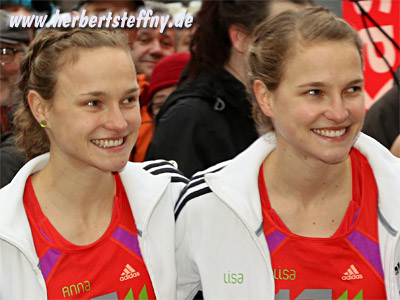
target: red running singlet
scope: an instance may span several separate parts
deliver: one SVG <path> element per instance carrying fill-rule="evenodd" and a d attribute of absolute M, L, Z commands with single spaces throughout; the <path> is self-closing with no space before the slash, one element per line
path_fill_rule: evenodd
<path fill-rule="evenodd" d="M 259 186 L 264 224 L 264 231 L 270 252 L 275 282 L 276 299 L 337 299 L 341 300 L 354 299 L 386 299 L 383 270 L 381 260 L 378 236 L 377 198 L 377 187 L 372 171 L 366 158 L 357 150 L 353 148 L 350 153 L 352 169 L 352 198 L 344 218 L 335 234 L 329 238 L 313 238 L 305 237 L 294 234 L 289 230 L 271 207 L 266 188 L 261 165 L 259 176 Z"/>

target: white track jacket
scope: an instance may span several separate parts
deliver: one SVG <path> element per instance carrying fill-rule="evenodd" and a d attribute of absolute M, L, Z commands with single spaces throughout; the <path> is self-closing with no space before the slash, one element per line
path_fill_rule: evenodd
<path fill-rule="evenodd" d="M 193 177 L 175 206 L 176 228 L 176 255 L 178 278 L 178 299 L 192 299 L 199 288 L 203 290 L 204 299 L 265 299 L 272 300 L 275 296 L 274 279 L 269 250 L 263 231 L 261 206 L 258 187 L 259 168 L 266 157 L 276 146 L 276 139 L 273 132 L 261 137 L 246 150 L 233 159 L 215 166 Z M 399 241 L 400 221 L 400 159 L 396 158 L 385 148 L 373 139 L 361 133 L 354 146 L 367 157 L 375 177 L 378 189 L 379 241 L 388 300 L 399 299 L 400 279 L 400 245 Z"/>
<path fill-rule="evenodd" d="M 138 233 L 140 249 L 152 282 L 157 299 L 176 299 L 176 273 L 174 251 L 174 228 L 173 205 L 187 181 L 185 177 L 181 176 L 167 161 L 153 161 L 144 163 L 130 163 L 119 173 L 130 203 Z M 29 224 L 23 204 L 23 195 L 26 181 L 29 176 L 43 168 L 49 159 L 49 154 L 43 154 L 27 163 L 19 172 L 10 184 L 0 190 L 0 299 L 47 299 L 46 285 L 39 266 L 39 260 L 36 253 Z"/>

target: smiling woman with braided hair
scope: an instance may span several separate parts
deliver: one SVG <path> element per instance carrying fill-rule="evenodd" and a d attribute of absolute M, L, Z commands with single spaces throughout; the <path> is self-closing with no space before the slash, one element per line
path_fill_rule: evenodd
<path fill-rule="evenodd" d="M 35 38 L 21 66 L 21 80 L 19 84 L 23 97 L 15 117 L 17 147 L 25 153 L 28 162 L 19 172 L 10 184 L 0 190 L 0 299 L 59 299 L 64 298 L 87 299 L 105 296 L 115 299 L 135 298 L 148 299 L 173 299 L 175 294 L 174 224 L 172 203 L 178 196 L 186 180 L 170 163 L 161 160 L 141 164 L 127 162 L 136 140 L 140 124 L 139 103 L 139 87 L 136 80 L 136 72 L 128 46 L 121 33 L 105 30 L 75 29 L 65 31 L 45 30 Z"/>

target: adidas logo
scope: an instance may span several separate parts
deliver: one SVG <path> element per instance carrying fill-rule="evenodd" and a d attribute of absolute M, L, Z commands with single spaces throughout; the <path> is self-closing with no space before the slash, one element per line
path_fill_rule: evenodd
<path fill-rule="evenodd" d="M 140 275 L 140 273 L 135 271 L 128 263 L 125 267 L 124 271 L 121 274 L 120 281 L 123 281 L 131 279 L 135 277 L 141 276 Z"/>
<path fill-rule="evenodd" d="M 361 279 L 364 277 L 359 272 L 354 265 L 351 265 L 349 269 L 344 274 L 342 277 L 342 280 L 352 280 Z"/>

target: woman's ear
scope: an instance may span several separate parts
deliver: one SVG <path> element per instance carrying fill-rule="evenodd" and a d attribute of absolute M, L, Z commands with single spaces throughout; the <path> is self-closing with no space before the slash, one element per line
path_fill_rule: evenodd
<path fill-rule="evenodd" d="M 229 36 L 233 47 L 236 51 L 240 53 L 244 53 L 247 51 L 248 45 L 248 37 L 244 30 L 243 26 L 235 24 L 234 24 L 229 27 L 228 33 L 229 31 Z"/>
<path fill-rule="evenodd" d="M 254 93 L 257 101 L 261 109 L 265 115 L 269 117 L 273 117 L 273 94 L 265 85 L 262 81 L 258 79 L 254 81 L 253 86 Z"/>
<path fill-rule="evenodd" d="M 33 90 L 30 90 L 27 96 L 28 103 L 33 115 L 38 122 L 39 124 L 43 121 L 47 122 L 45 123 L 47 124 L 48 123 L 47 114 L 47 110 L 46 101 L 44 100 L 40 94 Z"/>

